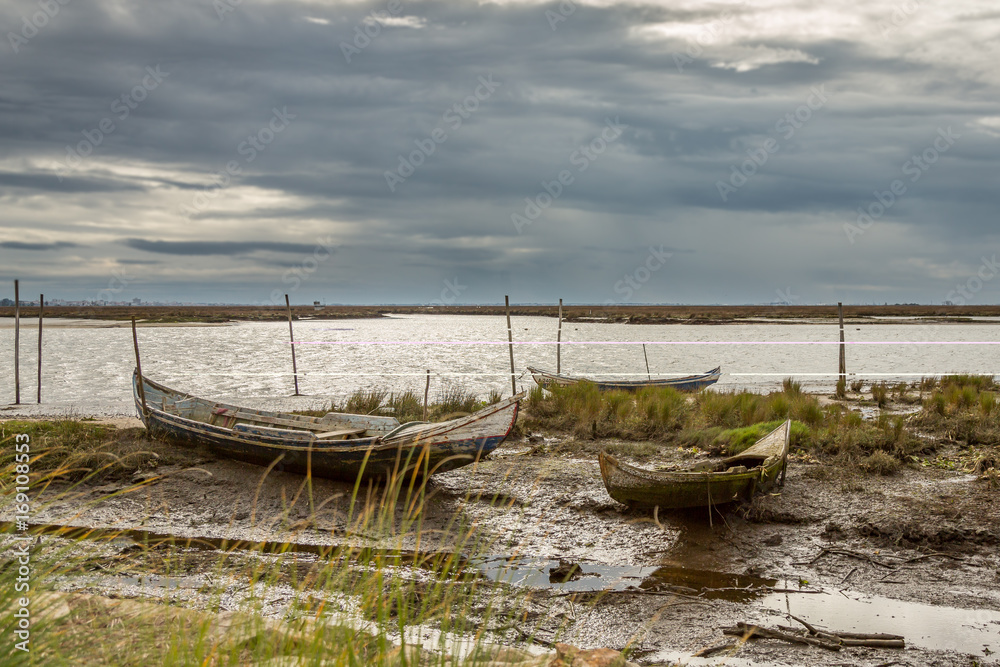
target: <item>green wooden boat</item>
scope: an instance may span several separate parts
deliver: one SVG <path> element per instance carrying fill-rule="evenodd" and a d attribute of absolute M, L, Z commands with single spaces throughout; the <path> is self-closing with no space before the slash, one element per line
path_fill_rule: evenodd
<path fill-rule="evenodd" d="M 705 462 L 682 471 L 655 471 L 643 469 L 622 463 L 606 452 L 600 452 L 599 459 L 602 478 L 610 496 L 621 503 L 671 509 L 716 505 L 742 499 L 748 500 L 756 493 L 766 492 L 779 483 L 783 484 L 789 444 L 790 420 L 786 420 L 782 425 L 739 454 L 721 460 Z"/>

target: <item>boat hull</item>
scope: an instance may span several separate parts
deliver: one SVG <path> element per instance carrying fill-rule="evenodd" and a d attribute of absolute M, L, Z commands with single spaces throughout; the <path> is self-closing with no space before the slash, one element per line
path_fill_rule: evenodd
<path fill-rule="evenodd" d="M 447 422 L 400 427 L 394 419 L 349 415 L 336 416 L 374 424 L 365 436 L 352 439 L 322 440 L 313 432 L 292 428 L 277 428 L 249 423 L 217 425 L 179 415 L 164 409 L 164 398 L 168 407 L 170 395 L 182 401 L 202 401 L 144 379 L 147 406 L 144 414 L 136 380 L 134 375 L 133 382 L 136 405 L 149 433 L 208 447 L 222 456 L 278 470 L 352 482 L 360 478 L 381 478 L 414 472 L 422 476 L 450 470 L 476 462 L 494 450 L 508 436 L 516 421 L 520 395 L 484 409 L 470 416 Z M 294 414 L 247 411 L 260 413 L 268 418 L 293 420 Z M 217 410 L 240 409 L 236 407 L 204 401 Z"/>
<path fill-rule="evenodd" d="M 597 381 L 574 376 L 553 373 L 540 369 L 528 367 L 529 371 L 537 384 L 544 387 L 555 385 L 562 386 L 568 386 L 578 384 L 582 382 L 592 382 L 601 391 L 617 390 L 626 391 L 636 391 L 649 387 L 655 388 L 668 387 L 681 391 L 697 391 L 717 383 L 721 376 L 721 366 L 702 374 L 677 378 L 668 378 L 653 380 L 615 381 Z"/>
<path fill-rule="evenodd" d="M 676 509 L 716 505 L 741 500 L 748 500 L 756 494 L 769 491 L 782 479 L 787 461 L 790 422 L 786 421 L 744 453 L 725 460 L 726 470 L 716 471 L 650 471 L 622 463 L 606 452 L 600 452 L 599 459 L 602 478 L 610 496 L 623 504 Z M 750 467 L 746 465 L 732 466 L 728 464 L 748 464 L 759 460 L 761 464 Z"/>

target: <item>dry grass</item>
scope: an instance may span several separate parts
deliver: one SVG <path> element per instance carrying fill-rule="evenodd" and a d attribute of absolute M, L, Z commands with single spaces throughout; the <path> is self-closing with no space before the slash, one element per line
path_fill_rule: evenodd
<path fill-rule="evenodd" d="M 933 444 L 915 437 L 906 430 L 904 417 L 885 415 L 874 421 L 865 421 L 860 414 L 837 404 L 822 407 L 815 396 L 803 393 L 797 382 L 785 380 L 782 391 L 764 395 L 747 392 L 727 392 L 705 391 L 692 395 L 684 395 L 669 389 L 629 394 L 622 392 L 600 392 L 594 385 L 586 383 L 568 387 L 554 387 L 550 393 L 537 388 L 530 393 L 523 420 L 527 429 L 570 432 L 578 439 L 618 438 L 627 441 L 646 441 L 699 449 L 718 454 L 740 452 L 786 419 L 793 419 L 790 441 L 792 451 L 801 450 L 845 464 L 856 464 L 878 452 L 903 464 L 916 454 L 933 448 Z"/>
<path fill-rule="evenodd" d="M 1000 412 L 997 408 L 997 385 L 991 376 L 953 375 L 943 377 L 934 385 L 922 382 L 922 389 L 931 393 L 923 400 L 922 409 L 915 421 L 921 428 L 946 438 L 963 442 L 968 445 L 1000 446 Z"/>
<path fill-rule="evenodd" d="M 58 473 L 59 477 L 75 481 L 87 478 L 92 481 L 127 478 L 140 468 L 147 469 L 183 460 L 196 455 L 194 451 L 171 454 L 165 453 L 143 428 L 118 429 L 114 427 L 73 420 L 55 420 L 51 421 L 8 421 L 0 424 L 0 442 L 5 442 L 15 433 L 28 435 L 31 441 L 32 471 L 48 474 Z M 14 452 L 13 447 L 3 449 L 0 455 L 0 466 L 9 464 L 13 460 Z"/>
<path fill-rule="evenodd" d="M 833 322 L 837 316 L 836 306 L 769 306 L 765 305 L 731 306 L 681 306 L 631 305 L 611 306 L 599 305 L 564 305 L 564 318 L 568 321 L 588 317 L 602 317 L 613 321 L 646 322 L 716 323 L 735 319 L 756 318 L 800 319 L 828 318 Z M 145 321 L 161 322 L 252 320 L 283 321 L 288 316 L 284 304 L 277 306 L 235 305 L 187 306 L 45 306 L 46 317 L 127 320 L 133 315 Z M 318 311 L 311 305 L 293 305 L 293 318 L 311 317 L 327 319 L 351 319 L 379 317 L 385 314 L 421 314 L 430 313 L 504 316 L 503 305 L 434 306 L 406 305 L 382 306 L 324 306 Z M 866 318 L 876 316 L 901 316 L 946 318 L 958 320 L 973 316 L 1000 316 L 1000 306 L 980 305 L 953 306 L 909 305 L 844 305 L 844 315 L 848 318 Z M 513 316 L 557 316 L 558 305 L 515 305 L 510 306 Z M 37 307 L 21 306 L 21 314 L 25 317 L 37 317 Z M 0 317 L 13 317 L 13 307 L 0 307 Z"/>

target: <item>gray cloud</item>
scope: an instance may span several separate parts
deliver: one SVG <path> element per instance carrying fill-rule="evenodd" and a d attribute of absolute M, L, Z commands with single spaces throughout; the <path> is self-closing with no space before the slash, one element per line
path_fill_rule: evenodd
<path fill-rule="evenodd" d="M 125 254 L 120 263 L 142 262 L 144 252 L 170 256 L 132 295 L 220 300 L 265 300 L 283 272 L 314 251 L 317 238 L 332 237 L 342 250 L 304 283 L 303 296 L 341 302 L 430 302 L 457 273 L 469 286 L 462 299 L 496 302 L 497 290 L 511 290 L 513 300 L 599 302 L 614 297 L 613 285 L 643 260 L 650 245 L 681 249 L 634 298 L 670 302 L 751 302 L 772 300 L 779 286 L 814 301 L 941 301 L 947 274 L 976 269 L 982 249 L 1000 246 L 994 223 L 997 125 L 998 83 L 990 56 L 967 45 L 984 42 L 1000 27 L 1000 17 L 988 3 L 913 18 L 885 35 L 878 26 L 893 8 L 783 1 L 760 7 L 734 4 L 733 17 L 710 39 L 697 39 L 726 9 L 722 4 L 683 10 L 651 2 L 598 6 L 583 4 L 553 31 L 545 15 L 560 3 L 471 4 L 432 0 L 405 2 L 403 13 L 423 27 L 387 25 L 347 63 L 342 50 L 364 18 L 385 2 L 319 4 L 297 0 L 238 5 L 220 21 L 212 3 L 74 0 L 14 54 L 7 39 L 0 81 L 0 227 L 9 239 L 36 233 L 78 244 L 76 277 L 63 288 L 94 291 L 109 280 L 106 257 Z M 928 146 L 941 126 L 963 134 L 853 245 L 842 230 Z M 718 189 L 770 137 L 781 146 L 725 201 Z M 803 105 L 815 86 L 823 86 L 830 99 L 788 137 L 776 125 Z M 519 234 L 510 216 L 523 215 L 562 171 L 573 179 Z M 0 25 L 16 26 L 38 9 L 34 0 L 16 0 L 0 6 Z M 29 260 L 0 243 L 0 261 L 11 274 L 32 275 Z M 384 175 L 415 156 L 421 163 L 391 192 Z M 629 126 L 614 142 L 598 141 L 609 117 Z M 475 97 L 482 76 L 501 82 L 484 100 Z M 291 117 L 279 133 L 270 127 L 276 109 Z M 1000 285 L 991 283 L 976 298 L 998 301 Z M 154 89 L 142 83 L 157 66 L 164 76 Z M 910 272 L 914 259 L 947 272 Z M 594 141 L 600 153 L 580 161 Z M 697 53 L 679 68 L 676 55 Z M 212 295 L 191 286 L 212 284 Z"/>
<path fill-rule="evenodd" d="M 261 251 L 266 251 L 284 253 L 311 253 L 316 248 L 316 244 L 302 244 L 281 242 L 257 241 L 179 241 L 146 240 L 135 238 L 121 240 L 122 245 L 146 252 L 175 255 L 195 256 L 212 255 L 241 255 Z"/>
<path fill-rule="evenodd" d="M 77 244 L 68 242 L 35 243 L 29 242 L 6 241 L 0 243 L 0 248 L 6 248 L 14 250 L 39 251 L 46 251 L 72 247 L 77 247 Z"/>

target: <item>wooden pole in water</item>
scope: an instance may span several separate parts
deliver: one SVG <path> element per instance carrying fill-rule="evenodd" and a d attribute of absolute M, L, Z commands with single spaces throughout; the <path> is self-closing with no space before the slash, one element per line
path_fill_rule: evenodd
<path fill-rule="evenodd" d="M 558 318 L 559 318 L 557 330 L 557 374 L 561 372 L 561 328 L 563 313 L 562 314 L 563 299 L 559 299 L 559 309 Z"/>
<path fill-rule="evenodd" d="M 131 321 L 132 330 L 136 363 L 136 371 L 138 391 L 142 407 L 142 412 L 144 420 L 148 415 L 144 390 L 143 377 L 141 369 L 140 357 L 137 336 L 136 321 L 133 315 Z"/>
<path fill-rule="evenodd" d="M 286 305 L 289 328 L 290 336 L 290 343 L 292 360 L 295 391 L 295 396 L 301 395 L 299 391 L 294 343 L 294 337 L 292 325 L 292 313 L 290 307 L 290 303 L 288 294 L 285 294 Z"/>
<path fill-rule="evenodd" d="M 509 301 L 509 295 L 505 295 L 505 307 L 507 324 L 509 348 L 512 389 L 512 396 L 517 394 L 516 386 L 515 371 L 513 351 L 512 333 L 510 316 Z"/>
<path fill-rule="evenodd" d="M 651 376 L 648 361 L 648 357 L 646 351 L 645 343 L 643 343 L 642 346 L 645 361 L 647 370 L 647 376 L 650 381 L 651 381 Z"/>
<path fill-rule="evenodd" d="M 15 308 L 14 315 L 15 321 L 14 344 L 14 372 L 15 394 L 15 404 L 20 404 L 19 364 L 19 280 L 14 280 L 15 298 Z"/>
<path fill-rule="evenodd" d="M 846 361 L 845 348 L 844 325 L 842 302 L 838 302 L 839 332 L 839 367 L 838 371 L 839 375 L 839 381 L 846 382 Z"/>
<path fill-rule="evenodd" d="M 38 331 L 38 367 L 37 390 L 37 403 L 41 404 L 42 367 L 42 341 L 43 319 L 44 294 L 41 294 L 39 300 Z"/>
<path fill-rule="evenodd" d="M 429 368 L 427 371 L 426 378 L 423 411 L 423 421 L 427 421 L 428 415 L 428 399 L 430 379 L 430 374 L 431 372 Z"/>

